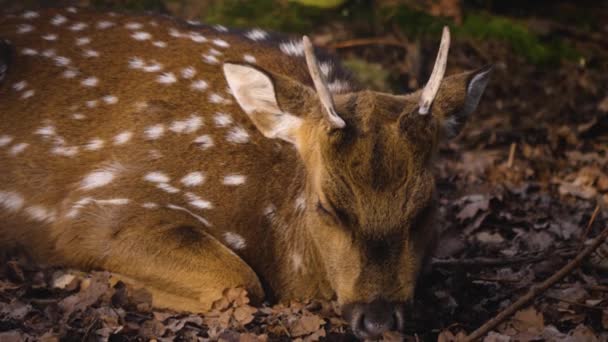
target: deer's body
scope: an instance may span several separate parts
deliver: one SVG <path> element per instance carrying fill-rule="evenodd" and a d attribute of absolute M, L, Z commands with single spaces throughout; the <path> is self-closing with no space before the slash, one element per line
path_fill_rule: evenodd
<path fill-rule="evenodd" d="M 41 259 L 81 268 L 103 268 L 143 283 L 153 291 L 156 305 L 189 310 L 206 310 L 226 287 L 245 286 L 255 298 L 261 299 L 265 293 L 279 299 L 338 298 L 344 303 L 372 301 L 379 297 L 392 301 L 390 293 L 404 292 L 402 301 L 410 297 L 422 252 L 435 235 L 431 227 L 415 250 L 418 256 L 401 259 L 378 250 L 405 238 L 399 232 L 377 232 L 378 227 L 394 228 L 415 216 L 431 200 L 433 184 L 431 175 L 416 176 L 415 168 L 424 166 L 437 142 L 436 126 L 407 134 L 409 140 L 418 135 L 426 146 L 420 158 L 399 158 L 400 149 L 390 142 L 397 137 L 380 123 L 388 119 L 394 122 L 406 105 L 403 98 L 367 92 L 349 98 L 350 84 L 337 64 L 322 59 L 320 66 L 342 116 L 345 108 L 357 108 L 358 116 L 345 117 L 346 125 L 356 122 L 361 137 L 387 134 L 362 143 L 355 159 L 347 162 L 356 169 L 336 180 L 352 193 L 328 191 L 346 212 L 337 217 L 359 210 L 357 225 L 370 231 L 361 234 L 373 245 L 365 258 L 335 255 L 353 267 L 327 265 L 331 249 L 347 251 L 364 244 L 355 233 L 350 246 L 338 232 L 317 233 L 309 227 L 324 225 L 315 214 L 326 196 L 319 194 L 317 180 L 323 177 L 310 169 L 323 155 L 323 149 L 302 147 L 314 145 L 315 127 L 297 124 L 298 134 L 292 132 L 293 118 L 265 132 L 265 122 L 273 119 L 254 116 L 264 108 L 290 107 L 286 114 L 316 105 L 304 96 L 313 86 L 300 40 L 272 39 L 264 30 L 231 31 L 225 28 L 178 23 L 168 18 L 100 13 L 71 9 L 23 13 L 0 18 L 0 38 L 11 41 L 0 53 L 0 63 L 7 66 L 6 76 L 0 82 L 0 244 L 22 244 Z M 255 88 L 255 83 L 239 88 L 238 82 L 260 69 L 276 76 L 275 85 L 292 89 L 259 105 L 233 93 Z M 353 187 L 356 181 L 372 184 L 371 189 Z M 403 280 L 395 269 L 410 267 Z M 382 258 L 376 268 L 368 260 Z M 404 182 L 407 173 L 418 180 Z M 377 111 L 394 113 L 374 115 Z"/>

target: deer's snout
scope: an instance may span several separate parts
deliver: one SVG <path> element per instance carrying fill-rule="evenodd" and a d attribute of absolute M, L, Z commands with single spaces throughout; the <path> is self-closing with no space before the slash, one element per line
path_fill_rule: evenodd
<path fill-rule="evenodd" d="M 383 333 L 390 331 L 401 331 L 404 327 L 404 305 L 401 303 L 389 302 L 385 300 L 375 300 L 369 303 L 361 303 L 359 302 L 345 305 L 343 308 L 343 314 L 345 318 L 350 324 L 352 330 L 357 337 L 363 339 L 372 339 L 381 337 Z"/>

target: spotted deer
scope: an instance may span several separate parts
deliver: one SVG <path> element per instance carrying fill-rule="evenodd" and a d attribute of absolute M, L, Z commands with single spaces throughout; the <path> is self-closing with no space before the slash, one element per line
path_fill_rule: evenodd
<path fill-rule="evenodd" d="M 227 287 L 245 287 L 253 300 L 336 299 L 357 337 L 377 337 L 385 331 L 402 328 L 420 269 L 436 241 L 433 163 L 440 140 L 454 136 L 477 105 L 489 78 L 489 67 L 444 78 L 450 35 L 445 28 L 433 73 L 423 89 L 403 96 L 380 93 L 356 86 L 336 60 L 312 46 L 308 38 L 288 38 L 259 29 L 237 30 L 156 16 L 103 13 L 73 7 L 3 15 L 0 20 L 0 143 L 0 244 L 25 246 L 38 260 L 83 269 L 106 269 L 121 279 L 144 285 L 152 293 L 154 305 L 178 310 L 206 311 Z"/>

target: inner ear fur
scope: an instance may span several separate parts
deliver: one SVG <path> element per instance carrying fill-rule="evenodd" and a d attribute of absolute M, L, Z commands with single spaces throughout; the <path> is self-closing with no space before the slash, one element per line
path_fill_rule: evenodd
<path fill-rule="evenodd" d="M 465 72 L 450 76 L 444 79 L 441 85 L 433 104 L 432 113 L 442 124 L 444 128 L 445 135 L 449 138 L 456 136 L 462 129 L 467 119 L 476 108 L 487 85 L 492 68 L 492 66 L 487 66 L 476 70 Z"/>

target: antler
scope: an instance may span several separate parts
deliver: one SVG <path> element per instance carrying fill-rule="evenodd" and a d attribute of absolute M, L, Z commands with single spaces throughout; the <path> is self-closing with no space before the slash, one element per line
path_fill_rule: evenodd
<path fill-rule="evenodd" d="M 442 34 L 442 37 L 435 63 L 434 68 L 429 79 L 422 92 L 419 103 L 419 114 L 423 115 L 427 114 L 438 91 L 442 80 L 445 74 L 447 59 L 450 43 L 450 33 L 448 27 L 444 26 Z"/>
<path fill-rule="evenodd" d="M 332 96 L 320 70 L 317 60 L 315 56 L 312 44 L 307 36 L 303 36 L 303 45 L 306 62 L 317 93 L 324 109 L 324 115 L 331 128 L 338 129 L 345 127 L 345 122 L 337 113 L 334 107 L 334 104 Z"/>

